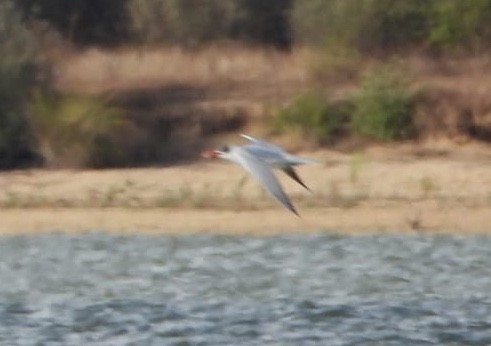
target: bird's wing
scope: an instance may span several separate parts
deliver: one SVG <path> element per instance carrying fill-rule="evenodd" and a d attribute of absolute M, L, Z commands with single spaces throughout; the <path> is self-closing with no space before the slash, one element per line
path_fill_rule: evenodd
<path fill-rule="evenodd" d="M 280 147 L 264 140 L 248 135 L 244 134 L 239 135 L 257 145 L 266 147 L 273 148 L 276 150 L 283 151 Z"/>
<path fill-rule="evenodd" d="M 257 158 L 246 150 L 242 148 L 237 148 L 236 162 L 243 166 L 243 168 L 247 171 L 264 187 L 267 192 L 281 203 L 285 207 L 297 215 L 299 215 L 295 208 L 285 193 L 271 169 L 265 162 Z"/>

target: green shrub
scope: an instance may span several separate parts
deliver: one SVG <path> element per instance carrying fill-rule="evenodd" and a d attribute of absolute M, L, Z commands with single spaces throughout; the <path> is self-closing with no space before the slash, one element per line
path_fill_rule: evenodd
<path fill-rule="evenodd" d="M 99 160 L 98 155 L 107 155 L 107 146 L 111 143 L 108 139 L 112 132 L 117 126 L 121 118 L 121 112 L 117 109 L 109 106 L 98 98 L 92 96 L 62 95 L 55 93 L 40 92 L 34 95 L 31 106 L 30 123 L 33 134 L 38 145 L 38 150 L 47 166 L 88 166 Z"/>
<path fill-rule="evenodd" d="M 446 49 L 463 45 L 468 47 L 479 48 L 483 45 L 487 45 L 489 38 L 491 38 L 491 2 L 488 0 L 474 0 L 470 1 L 450 0 L 439 0 L 433 2 L 433 7 L 431 25 L 431 29 L 428 40 L 430 44 Z"/>
<path fill-rule="evenodd" d="M 277 111 L 273 118 L 273 129 L 280 132 L 286 132 L 295 131 L 311 137 L 322 143 L 333 141 L 335 136 L 340 133 L 346 118 L 343 112 L 327 102 L 320 92 L 316 91 L 310 91 L 297 96 L 287 105 Z"/>
<path fill-rule="evenodd" d="M 352 120 L 353 131 L 382 140 L 392 140 L 408 138 L 412 133 L 412 97 L 407 83 L 399 74 L 387 69 L 375 70 L 365 78 L 359 91 L 355 96 L 353 101 L 354 105 L 354 112 Z"/>
<path fill-rule="evenodd" d="M 37 46 L 36 40 L 23 24 L 19 14 L 11 1 L 1 1 L 0 6 L 0 132 L 0 167 L 3 168 L 15 166 L 30 156 L 30 141 L 26 120 L 24 106 L 35 82 Z"/>
<path fill-rule="evenodd" d="M 331 50 L 343 49 L 365 51 L 377 50 L 411 42 L 420 39 L 424 36 L 426 25 L 425 11 L 428 7 L 427 1 L 423 0 L 404 1 L 374 0 L 369 1 L 365 0 L 312 0 L 306 1 L 298 0 L 294 2 L 291 16 L 293 31 L 296 42 L 324 46 Z"/>

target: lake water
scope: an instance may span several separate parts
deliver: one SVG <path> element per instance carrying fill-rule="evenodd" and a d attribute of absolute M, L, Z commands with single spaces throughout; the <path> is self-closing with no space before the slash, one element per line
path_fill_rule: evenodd
<path fill-rule="evenodd" d="M 327 233 L 286 235 L 265 237 L 204 235 L 185 236 L 149 235 L 115 236 L 101 233 L 0 237 L 0 345 L 491 345 L 491 236 L 394 235 L 344 236 Z"/>

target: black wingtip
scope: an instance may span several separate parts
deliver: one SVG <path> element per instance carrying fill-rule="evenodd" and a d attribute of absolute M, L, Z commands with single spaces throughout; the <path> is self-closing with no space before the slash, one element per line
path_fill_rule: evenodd
<path fill-rule="evenodd" d="M 288 207 L 288 209 L 298 217 L 301 218 L 301 216 L 298 212 L 293 205 L 290 204 Z"/>
<path fill-rule="evenodd" d="M 303 187 L 307 190 L 312 193 L 312 190 L 299 179 L 296 181 Z"/>
<path fill-rule="evenodd" d="M 313 192 L 309 187 L 304 184 L 302 186 L 311 193 L 313 193 Z"/>
<path fill-rule="evenodd" d="M 303 182 L 294 169 L 290 166 L 283 168 L 283 171 L 291 178 L 307 190 L 312 193 L 312 190 Z"/>

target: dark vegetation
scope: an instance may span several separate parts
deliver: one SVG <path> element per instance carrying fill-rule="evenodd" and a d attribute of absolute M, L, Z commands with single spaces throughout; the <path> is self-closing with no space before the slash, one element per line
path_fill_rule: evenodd
<path fill-rule="evenodd" d="M 193 144 L 186 151 L 192 152 L 201 145 L 200 137 L 237 129 L 245 124 L 247 117 L 239 111 L 212 115 L 190 108 L 183 112 L 173 105 L 172 100 L 191 101 L 203 98 L 207 90 L 189 88 L 181 93 L 179 84 L 150 90 L 133 90 L 120 95 L 77 95 L 55 88 L 50 61 L 45 53 L 53 42 L 46 38 L 57 37 L 65 46 L 82 50 L 94 46 L 106 49 L 176 46 L 193 49 L 226 42 L 288 52 L 299 47 L 308 47 L 316 52 L 317 59 L 312 64 L 313 77 L 321 81 L 310 91 L 302 92 L 272 114 L 271 127 L 276 132 L 296 131 L 314 139 L 321 145 L 332 145 L 344 137 L 354 134 L 385 141 L 415 138 L 423 127 L 441 125 L 437 118 L 422 121 L 419 115 L 427 106 L 437 110 L 439 96 L 452 100 L 454 96 L 446 97 L 447 91 L 414 91 L 403 75 L 403 69 L 381 68 L 360 76 L 357 67 L 360 60 L 379 59 L 382 66 L 394 56 L 403 56 L 409 52 L 442 60 L 447 57 L 487 55 L 491 41 L 491 0 L 366 0 L 136 0 L 2 0 L 0 4 L 0 151 L 0 169 L 36 165 L 98 167 L 137 165 L 171 161 L 190 154 L 170 144 L 185 137 Z M 472 110 L 457 109 L 457 129 L 480 140 L 490 141 L 490 131 L 474 123 Z M 332 100 L 322 81 L 327 78 L 358 83 L 357 91 L 340 100 Z M 153 116 L 163 110 L 169 115 L 165 118 Z"/>

